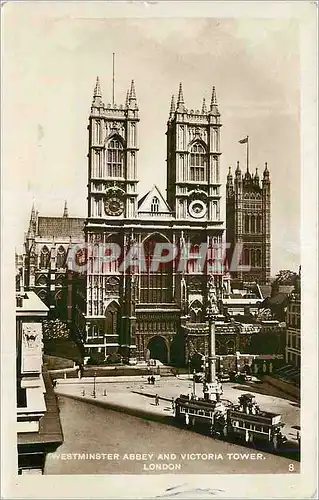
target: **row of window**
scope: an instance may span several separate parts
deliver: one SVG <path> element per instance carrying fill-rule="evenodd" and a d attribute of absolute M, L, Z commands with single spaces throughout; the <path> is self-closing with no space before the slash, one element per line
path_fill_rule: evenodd
<path fill-rule="evenodd" d="M 51 255 L 49 250 L 47 246 L 44 246 L 41 251 L 40 255 L 39 264 L 40 269 L 48 269 L 50 264 L 50 259 Z M 66 256 L 66 252 L 63 246 L 61 246 L 57 249 L 56 256 L 56 268 L 64 268 L 65 266 Z"/>
<path fill-rule="evenodd" d="M 164 331 L 170 332 L 175 331 L 175 323 L 172 321 L 164 321 L 160 322 L 154 321 L 155 322 L 140 321 L 142 322 L 138 322 L 137 330 L 141 332 L 148 332 L 152 331 L 159 332 L 166 332 Z"/>
<path fill-rule="evenodd" d="M 301 346 L 301 343 L 299 335 L 295 335 L 288 332 L 287 337 L 287 347 L 289 348 L 300 350 Z"/>
<path fill-rule="evenodd" d="M 117 334 L 118 314 L 118 309 L 112 305 L 106 312 L 104 326 L 98 325 L 93 325 L 89 327 L 88 332 L 88 337 L 91 338 L 104 336 L 106 334 Z"/>
<path fill-rule="evenodd" d="M 37 279 L 36 284 L 38 286 L 47 286 L 49 281 L 49 278 L 46 276 L 42 275 Z M 64 276 L 59 276 L 54 282 L 55 286 L 64 286 L 66 283 L 66 277 Z"/>
<path fill-rule="evenodd" d="M 260 215 L 250 215 L 246 214 L 245 216 L 244 214 L 244 229 L 245 233 L 260 233 L 262 230 L 262 216 Z"/>
<path fill-rule="evenodd" d="M 143 303 L 168 303 L 172 301 L 172 289 L 170 288 L 165 289 L 165 288 L 152 289 L 148 288 L 141 288 L 140 293 L 140 302 Z"/>
<path fill-rule="evenodd" d="M 294 353 L 290 352 L 287 352 L 287 363 L 292 364 L 297 367 L 300 368 L 301 363 L 301 359 L 299 354 Z"/>
<path fill-rule="evenodd" d="M 103 156 L 100 151 L 95 151 L 95 158 L 93 162 L 93 167 L 92 176 L 100 178 L 109 177 L 123 177 L 124 173 L 123 169 L 124 163 L 124 154 L 122 142 L 118 140 L 111 140 L 108 145 L 108 148 L 106 154 L 106 163 L 107 169 L 104 173 L 103 162 Z M 190 149 L 189 162 L 189 180 L 201 182 L 206 180 L 207 155 L 204 147 L 199 143 L 194 143 Z"/>
<path fill-rule="evenodd" d="M 87 305 L 88 315 L 92 315 L 96 316 L 99 315 L 104 315 L 104 305 L 103 301 L 93 300 L 89 300 Z"/>
<path fill-rule="evenodd" d="M 249 430 L 251 430 L 263 433 L 268 433 L 269 428 L 259 425 L 248 423 L 241 420 L 237 420 L 239 421 L 233 421 L 234 428 L 235 427 L 240 427 Z"/>
<path fill-rule="evenodd" d="M 212 418 L 213 416 L 213 412 L 207 410 L 190 408 L 185 407 L 181 407 L 181 408 L 180 412 L 183 413 L 192 415 L 205 416 Z"/>
<path fill-rule="evenodd" d="M 261 249 L 249 249 L 245 248 L 243 252 L 243 264 L 248 266 L 257 267 L 261 267 L 262 265 L 262 254 Z"/>
<path fill-rule="evenodd" d="M 288 312 L 287 317 L 287 326 L 288 326 L 294 327 L 300 329 L 300 314 L 296 313 L 290 314 Z"/>

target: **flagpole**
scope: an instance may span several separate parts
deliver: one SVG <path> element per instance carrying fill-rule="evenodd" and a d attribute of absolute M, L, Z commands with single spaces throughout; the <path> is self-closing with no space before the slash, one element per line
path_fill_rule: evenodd
<path fill-rule="evenodd" d="M 115 53 L 113 53 L 112 56 L 112 103 L 114 107 L 115 101 L 115 67 Z"/>
<path fill-rule="evenodd" d="M 247 155 L 247 172 L 249 172 L 249 137 L 247 134 L 247 147 L 246 151 Z"/>

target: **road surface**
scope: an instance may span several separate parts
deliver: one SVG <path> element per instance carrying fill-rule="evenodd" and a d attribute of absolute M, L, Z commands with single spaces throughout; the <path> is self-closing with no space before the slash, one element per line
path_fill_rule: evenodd
<path fill-rule="evenodd" d="M 214 474 L 219 473 L 252 474 L 273 473 L 271 474 L 294 473 L 299 472 L 299 462 L 280 456 L 265 453 L 242 446 L 221 441 L 185 429 L 181 429 L 160 423 L 120 413 L 60 395 L 58 398 L 64 439 L 63 445 L 54 453 L 48 455 L 45 468 L 45 474 L 152 474 L 156 473 L 183 474 Z"/>

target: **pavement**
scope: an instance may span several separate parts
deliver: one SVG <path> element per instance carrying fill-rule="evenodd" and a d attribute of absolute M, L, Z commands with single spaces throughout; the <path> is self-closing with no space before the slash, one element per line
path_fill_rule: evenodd
<path fill-rule="evenodd" d="M 62 395 L 93 404 L 129 414 L 167 423 L 173 423 L 173 409 L 172 400 L 180 395 L 192 392 L 193 381 L 183 378 L 171 377 L 163 378 L 157 377 L 154 385 L 148 384 L 147 377 L 141 376 L 120 381 L 117 377 L 95 377 L 95 398 L 93 393 L 94 387 L 94 379 L 87 377 L 80 379 L 68 379 L 58 380 L 55 390 L 57 395 Z M 262 410 L 280 413 L 285 424 L 283 432 L 289 440 L 296 443 L 297 439 L 296 430 L 291 427 L 300 424 L 300 411 L 299 404 L 294 401 L 271 394 L 271 388 L 263 384 L 240 384 L 229 382 L 223 384 L 223 398 L 235 403 L 241 394 L 247 392 L 255 395 L 257 403 Z M 202 384 L 195 383 L 196 395 L 202 396 Z M 159 405 L 155 404 L 155 394 L 159 395 Z"/>

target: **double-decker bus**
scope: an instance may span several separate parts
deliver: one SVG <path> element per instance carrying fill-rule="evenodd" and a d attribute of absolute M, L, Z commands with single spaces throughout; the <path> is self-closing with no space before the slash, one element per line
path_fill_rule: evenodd
<path fill-rule="evenodd" d="M 225 400 L 217 401 L 208 401 L 201 398 L 196 398 L 182 395 L 175 400 L 175 418 L 189 427 L 203 427 L 207 429 L 212 436 L 218 436 L 224 439 L 231 440 L 239 438 L 248 443 L 261 442 L 266 443 L 268 448 L 274 451 L 278 450 L 287 439 L 282 433 L 283 422 L 280 414 L 273 413 L 260 410 L 254 400 L 254 396 L 247 394 L 243 394 L 239 399 L 239 403 L 235 405 L 229 401 Z"/>

